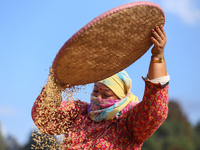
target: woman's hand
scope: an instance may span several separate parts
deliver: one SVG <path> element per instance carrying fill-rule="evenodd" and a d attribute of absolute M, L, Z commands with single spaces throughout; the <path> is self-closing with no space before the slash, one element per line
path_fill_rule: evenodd
<path fill-rule="evenodd" d="M 159 27 L 156 27 L 156 29 L 153 29 L 152 32 L 154 37 L 151 37 L 152 41 L 154 45 L 154 48 L 153 46 L 151 53 L 152 51 L 152 55 L 153 57 L 162 58 L 164 57 L 164 50 L 167 40 L 166 34 L 164 30 L 163 26 Z"/>
<path fill-rule="evenodd" d="M 153 36 L 152 38 L 151 36 L 152 41 L 154 45 L 154 46 L 151 51 L 152 53 L 151 61 L 149 67 L 148 75 L 147 75 L 150 80 L 153 79 L 168 75 L 167 74 L 167 72 L 166 63 L 164 57 L 164 50 L 167 40 L 167 38 L 165 32 L 163 28 L 163 26 L 159 27 L 156 27 L 155 31 L 154 29 L 152 30 Z"/>

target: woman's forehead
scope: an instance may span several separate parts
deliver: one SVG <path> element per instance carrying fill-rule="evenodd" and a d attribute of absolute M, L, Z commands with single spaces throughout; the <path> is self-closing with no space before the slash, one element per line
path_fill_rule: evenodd
<path fill-rule="evenodd" d="M 111 89 L 104 84 L 99 82 L 95 82 L 97 83 L 94 83 L 94 87 L 101 88 L 103 90 L 107 90 L 111 91 Z"/>

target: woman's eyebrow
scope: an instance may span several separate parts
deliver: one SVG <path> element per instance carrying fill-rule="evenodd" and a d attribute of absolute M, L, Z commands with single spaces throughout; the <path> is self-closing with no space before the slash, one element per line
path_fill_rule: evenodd
<path fill-rule="evenodd" d="M 108 88 L 104 89 L 102 90 L 110 91 L 112 91 Z"/>

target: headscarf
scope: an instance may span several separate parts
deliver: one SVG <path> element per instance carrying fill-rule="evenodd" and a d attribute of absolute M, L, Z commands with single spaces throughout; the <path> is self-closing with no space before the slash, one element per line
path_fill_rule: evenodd
<path fill-rule="evenodd" d="M 124 114 L 128 111 L 139 102 L 137 97 L 131 93 L 132 81 L 131 79 L 125 71 L 124 70 L 110 77 L 100 81 L 98 81 L 104 84 L 108 87 L 117 95 L 119 99 L 114 100 L 112 99 L 101 99 L 96 97 L 91 94 L 91 101 L 89 106 L 88 104 L 88 111 L 90 119 L 96 121 L 94 122 L 99 122 L 109 120 L 115 119 L 113 118 L 118 117 L 123 114 Z"/>

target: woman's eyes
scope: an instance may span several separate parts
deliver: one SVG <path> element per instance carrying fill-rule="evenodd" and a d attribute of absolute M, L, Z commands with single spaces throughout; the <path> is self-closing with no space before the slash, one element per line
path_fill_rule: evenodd
<path fill-rule="evenodd" d="M 111 97 L 111 95 L 104 94 L 105 97 Z M 93 90 L 94 93 L 98 93 L 100 91 L 96 90 Z"/>
<path fill-rule="evenodd" d="M 104 94 L 105 97 L 110 97 L 112 96 L 108 95 Z"/>

